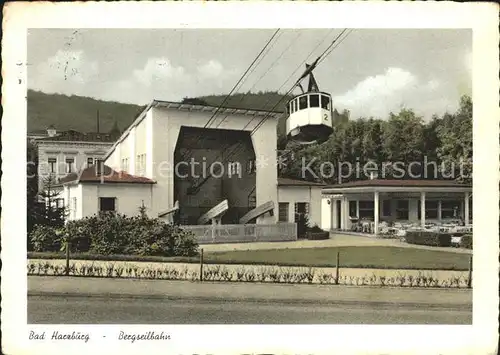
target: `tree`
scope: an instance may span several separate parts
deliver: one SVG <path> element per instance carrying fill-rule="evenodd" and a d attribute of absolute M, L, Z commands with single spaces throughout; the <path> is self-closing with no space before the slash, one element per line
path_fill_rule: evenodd
<path fill-rule="evenodd" d="M 469 96 L 463 95 L 460 100 L 460 104 L 459 108 L 455 114 L 445 114 L 442 119 L 437 129 L 437 135 L 440 141 L 440 145 L 437 150 L 437 156 L 443 163 L 440 168 L 441 174 L 465 183 L 470 183 L 472 179 L 472 111 L 473 107 L 472 100 Z"/>
<path fill-rule="evenodd" d="M 142 203 L 140 207 L 138 208 L 140 216 L 142 219 L 146 219 L 148 218 L 147 213 L 147 209 L 145 205 L 144 206 L 144 201 L 142 201 Z"/>
<path fill-rule="evenodd" d="M 376 162 L 379 166 L 384 161 L 383 142 L 383 132 L 382 121 L 371 118 L 366 122 L 366 128 L 364 134 L 362 143 L 363 151 L 363 157 L 366 162 L 368 160 Z"/>
<path fill-rule="evenodd" d="M 198 105 L 208 106 L 208 104 L 205 100 L 198 98 L 189 98 L 187 97 L 183 99 L 181 103 L 185 104 L 189 104 Z"/>
<path fill-rule="evenodd" d="M 407 168 L 413 163 L 423 163 L 424 150 L 423 137 L 424 127 L 422 117 L 417 116 L 414 112 L 415 111 L 403 108 L 398 114 L 391 113 L 388 121 L 385 127 L 383 137 L 383 151 L 387 159 L 391 163 L 391 167 L 395 167 L 396 164 L 405 166 L 404 172 L 387 169 L 386 175 L 399 178 L 404 178 L 422 176 L 421 166 L 417 164 L 412 165 L 411 176 Z"/>
<path fill-rule="evenodd" d="M 49 174 L 43 181 L 43 189 L 39 193 L 39 195 L 45 202 L 44 224 L 52 226 L 63 226 L 65 221 L 66 213 L 66 207 L 61 205 L 59 196 L 60 192 L 57 188 L 58 184 L 54 174 Z"/>
<path fill-rule="evenodd" d="M 121 132 L 118 126 L 117 120 L 115 119 L 112 127 L 110 131 L 108 132 L 114 137 L 120 137 L 121 133 Z"/>
<path fill-rule="evenodd" d="M 28 142 L 27 149 L 27 184 L 26 188 L 27 198 L 27 230 L 28 235 L 36 224 L 41 224 L 44 220 L 45 213 L 43 204 L 38 203 L 38 177 L 37 170 L 38 162 L 36 146 L 30 142 Z"/>

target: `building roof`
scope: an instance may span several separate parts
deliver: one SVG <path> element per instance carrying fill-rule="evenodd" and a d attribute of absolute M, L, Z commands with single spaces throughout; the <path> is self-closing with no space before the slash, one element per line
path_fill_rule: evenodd
<path fill-rule="evenodd" d="M 278 178 L 278 186 L 298 186 L 296 187 L 305 186 L 313 186 L 324 187 L 327 185 L 323 183 L 314 182 L 303 180 L 284 178 Z"/>
<path fill-rule="evenodd" d="M 73 130 L 66 131 L 57 132 L 57 136 L 40 138 L 36 141 L 43 142 L 47 141 L 74 142 L 95 142 L 112 143 L 117 140 L 118 136 L 107 133 L 92 132 L 88 132 L 84 133 Z"/>
<path fill-rule="evenodd" d="M 473 187 L 469 184 L 465 184 L 458 182 L 454 180 L 422 180 L 424 179 L 417 180 L 379 179 L 374 179 L 370 180 L 361 180 L 332 185 L 327 186 L 327 188 L 337 188 L 360 187 Z"/>
<path fill-rule="evenodd" d="M 221 107 L 210 105 L 200 105 L 167 101 L 154 99 L 151 103 L 146 106 L 136 117 L 134 121 L 122 134 L 116 141 L 105 156 L 105 160 L 110 156 L 118 144 L 127 137 L 131 129 L 140 124 L 145 117 L 147 112 L 152 108 L 160 107 L 170 109 L 189 111 L 197 111 L 206 112 L 210 114 L 214 114 L 216 113 L 229 115 L 230 114 L 240 114 L 245 115 L 260 116 L 269 118 L 284 114 L 284 111 L 271 111 L 255 109 L 251 109 L 228 107 Z"/>
<path fill-rule="evenodd" d="M 132 175 L 122 171 L 118 172 L 105 165 L 103 167 L 103 174 L 98 174 L 96 164 L 83 170 L 79 173 L 70 174 L 60 179 L 59 183 L 61 184 L 96 183 L 123 183 L 146 184 L 154 184 L 155 181 L 145 177 Z"/>
<path fill-rule="evenodd" d="M 214 105 L 204 104 L 206 105 L 185 103 L 159 100 L 154 99 L 152 105 L 152 106 L 159 107 L 163 107 L 171 109 L 183 110 L 194 111 L 211 111 L 215 112 L 218 108 L 218 112 L 228 113 L 247 114 L 276 115 L 283 114 L 283 111 L 273 111 L 258 109 L 253 109 L 233 107 L 224 106 L 220 107 L 216 105 Z"/>
<path fill-rule="evenodd" d="M 28 136 L 40 136 L 47 137 L 48 135 L 48 134 L 47 130 L 33 130 L 27 133 Z"/>

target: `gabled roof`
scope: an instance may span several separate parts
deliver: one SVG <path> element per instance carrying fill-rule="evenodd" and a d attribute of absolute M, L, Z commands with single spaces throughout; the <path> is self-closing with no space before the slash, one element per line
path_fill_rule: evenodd
<path fill-rule="evenodd" d="M 89 132 L 84 133 L 73 130 L 69 130 L 67 131 L 63 131 L 52 137 L 46 137 L 37 139 L 39 142 L 50 141 L 58 141 L 71 142 L 75 141 L 82 142 L 93 142 L 114 143 L 118 138 L 118 136 L 107 133 Z"/>
<path fill-rule="evenodd" d="M 302 186 L 314 186 L 323 187 L 327 185 L 323 183 L 322 183 L 306 181 L 306 180 L 291 179 L 287 178 L 278 178 L 278 186 L 295 186 L 299 187 Z"/>
<path fill-rule="evenodd" d="M 123 183 L 146 184 L 152 184 L 156 183 L 154 180 L 144 177 L 132 175 L 122 171 L 118 172 L 105 165 L 103 167 L 103 174 L 97 174 L 97 166 L 95 165 L 85 169 L 78 174 L 76 173 L 70 174 L 60 179 L 58 183 L 63 184 L 94 183 Z"/>

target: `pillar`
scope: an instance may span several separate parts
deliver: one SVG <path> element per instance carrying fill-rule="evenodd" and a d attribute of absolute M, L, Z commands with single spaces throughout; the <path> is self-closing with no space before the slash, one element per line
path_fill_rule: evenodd
<path fill-rule="evenodd" d="M 420 199 L 421 219 L 421 226 L 422 228 L 425 227 L 425 210 L 426 212 L 425 203 L 426 195 L 424 191 L 423 192 L 422 190 Z"/>
<path fill-rule="evenodd" d="M 379 215 L 379 193 L 380 192 L 376 191 L 374 193 L 374 234 L 378 234 Z"/>
<path fill-rule="evenodd" d="M 359 202 L 361 201 L 357 200 L 356 201 L 356 216 L 359 220 L 360 213 L 359 215 L 359 207 L 360 203 Z"/>
<path fill-rule="evenodd" d="M 331 214 L 330 218 L 331 222 L 330 227 L 331 230 L 336 229 L 338 225 L 337 222 L 337 200 L 330 198 L 330 210 Z"/>
<path fill-rule="evenodd" d="M 437 218 L 438 216 L 438 221 L 440 221 L 441 223 L 442 217 L 442 200 L 438 200 L 438 209 L 437 214 L 438 214 Z"/>
<path fill-rule="evenodd" d="M 464 222 L 466 225 L 469 224 L 469 200 L 470 196 L 469 192 L 465 192 L 464 201 Z"/>
<path fill-rule="evenodd" d="M 344 208 L 344 209 L 345 229 L 348 230 L 352 227 L 350 225 L 349 210 L 349 201 L 347 197 L 345 197 Z"/>
<path fill-rule="evenodd" d="M 340 205 L 340 210 L 341 208 L 340 215 L 340 229 L 343 230 L 345 229 L 345 215 L 344 217 L 345 211 L 345 199 L 346 198 L 342 197 Z"/>

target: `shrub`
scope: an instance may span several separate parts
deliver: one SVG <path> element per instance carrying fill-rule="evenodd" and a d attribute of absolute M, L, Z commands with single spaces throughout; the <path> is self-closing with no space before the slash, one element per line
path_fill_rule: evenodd
<path fill-rule="evenodd" d="M 111 213 L 100 213 L 100 214 L 67 223 L 63 230 L 69 237 L 72 252 L 89 252 L 101 255 L 118 255 L 167 256 L 195 256 L 198 252 L 198 245 L 191 232 L 186 231 L 178 226 L 166 224 L 159 219 L 148 218 L 144 216 L 132 217 Z M 61 246 L 61 239 L 57 237 L 55 229 L 50 227 L 40 227 L 33 232 L 32 242 L 37 245 L 36 251 L 44 251 L 48 252 L 59 251 Z"/>
<path fill-rule="evenodd" d="M 167 224 L 158 220 L 150 220 L 148 228 L 137 228 L 141 231 L 137 236 L 135 243 L 137 243 L 134 251 L 140 255 L 163 256 L 193 256 L 197 255 L 197 251 L 198 245 L 191 232 L 186 231 L 178 226 Z"/>
<path fill-rule="evenodd" d="M 56 252 L 60 251 L 61 247 L 61 239 L 57 232 L 57 228 L 45 225 L 35 225 L 29 236 L 30 241 L 34 251 L 39 251 Z"/>
<path fill-rule="evenodd" d="M 311 227 L 307 228 L 309 232 L 314 233 L 323 233 L 324 231 L 324 230 L 320 228 L 316 223 L 313 227 Z"/>
<path fill-rule="evenodd" d="M 70 239 L 70 248 L 71 252 L 88 252 L 90 249 L 91 242 L 90 238 L 90 234 L 84 234 L 84 231 L 80 227 L 79 223 L 76 221 L 68 221 L 65 227 L 65 231 L 68 235 Z"/>
<path fill-rule="evenodd" d="M 472 249 L 473 247 L 472 234 L 465 234 L 467 235 L 463 235 L 460 241 L 460 247 L 463 248 Z"/>
<path fill-rule="evenodd" d="M 451 235 L 447 233 L 440 233 L 428 231 L 407 231 L 405 238 L 406 242 L 410 244 L 447 247 L 451 245 Z"/>

